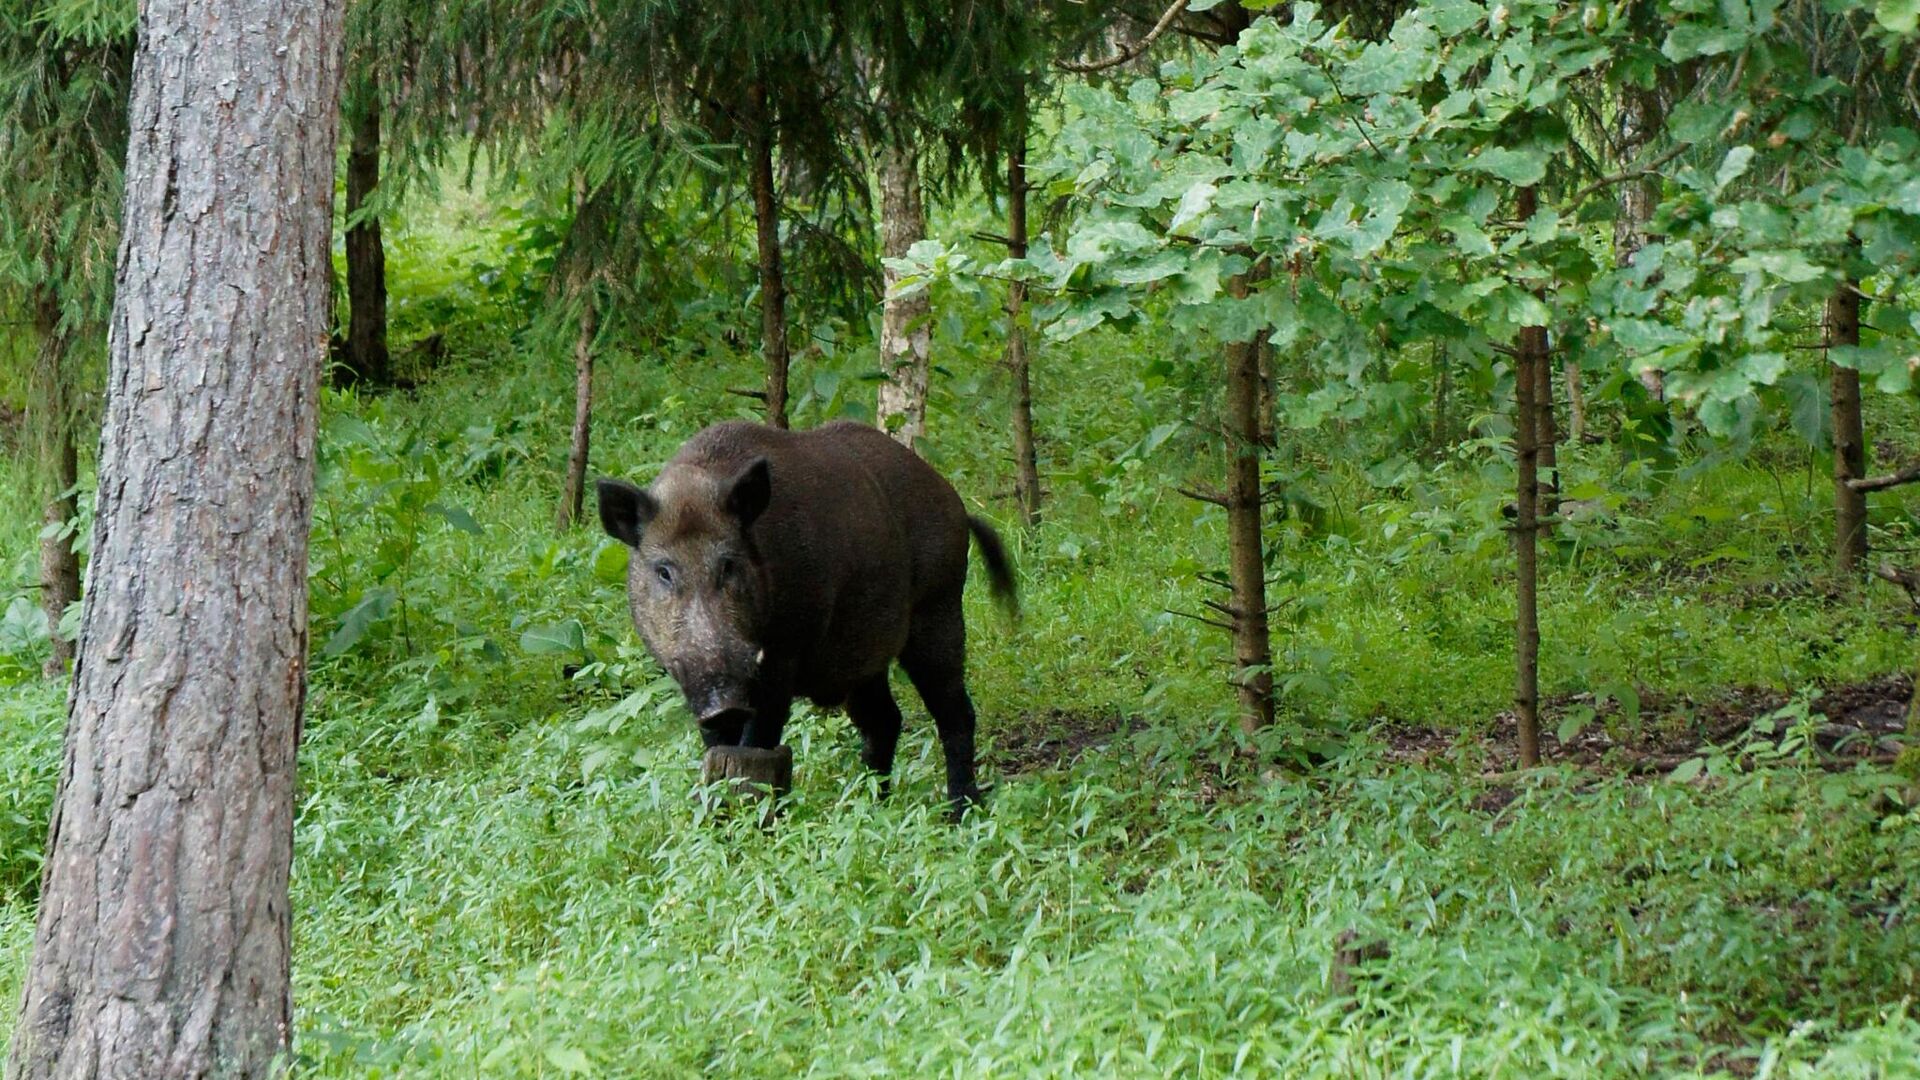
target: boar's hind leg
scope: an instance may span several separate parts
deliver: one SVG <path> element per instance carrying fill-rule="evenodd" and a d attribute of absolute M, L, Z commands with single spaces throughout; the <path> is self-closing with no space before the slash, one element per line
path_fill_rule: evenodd
<path fill-rule="evenodd" d="M 881 793 L 884 798 L 891 790 L 891 775 L 898 738 L 902 725 L 902 715 L 893 696 L 885 671 L 851 691 L 846 703 L 848 717 L 863 737 L 862 762 L 880 776 Z"/>
<path fill-rule="evenodd" d="M 900 661 L 935 721 L 944 752 L 949 797 L 955 816 L 983 800 L 975 778 L 975 711 L 964 684 L 964 625 L 959 592 L 927 604 L 914 613 L 909 639 Z"/>

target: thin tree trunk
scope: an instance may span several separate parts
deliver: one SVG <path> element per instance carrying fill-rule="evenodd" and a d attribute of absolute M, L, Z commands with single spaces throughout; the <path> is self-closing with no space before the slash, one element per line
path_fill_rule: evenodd
<path fill-rule="evenodd" d="M 1452 379 L 1450 357 L 1445 346 L 1437 346 L 1435 354 L 1435 380 L 1433 438 L 1435 449 L 1444 452 L 1451 440 L 1451 420 L 1449 415 Z"/>
<path fill-rule="evenodd" d="M 1619 164 L 1624 168 L 1636 161 L 1645 147 L 1664 122 L 1662 100 L 1658 89 L 1627 86 L 1623 91 L 1616 121 L 1616 145 Z M 1648 242 L 1647 226 L 1656 204 L 1656 182 L 1647 178 L 1634 178 L 1621 183 L 1617 189 L 1619 202 L 1614 227 L 1615 264 L 1618 268 L 1630 266 L 1634 257 Z M 1664 371 L 1650 365 L 1637 372 L 1646 391 L 1657 400 L 1664 400 Z"/>
<path fill-rule="evenodd" d="M 1906 720 L 1905 733 L 1910 743 L 1920 743 L 1920 661 L 1916 661 L 1913 676 L 1914 687 L 1910 699 Z"/>
<path fill-rule="evenodd" d="M 749 111 L 753 127 L 749 139 L 751 182 L 756 226 L 762 323 L 762 348 L 765 365 L 765 405 L 768 424 L 781 429 L 788 426 L 787 409 L 789 361 L 785 304 L 785 285 L 779 236 L 779 221 L 774 172 L 774 124 L 763 83 L 755 82 L 748 87 Z"/>
<path fill-rule="evenodd" d="M 930 365 L 930 300 L 926 290 L 905 298 L 890 295 L 900 275 L 890 267 L 882 269 L 886 291 L 879 345 L 882 380 L 878 388 L 876 423 L 910 449 L 924 435 Z M 900 139 L 886 145 L 881 155 L 880 176 L 883 253 L 887 259 L 905 258 L 910 248 L 926 236 L 917 152 Z"/>
<path fill-rule="evenodd" d="M 1258 348 L 1253 340 L 1226 344 L 1226 430 L 1229 470 L 1226 498 L 1228 523 L 1231 596 L 1229 615 L 1233 629 L 1237 684 L 1243 730 L 1250 733 L 1272 724 L 1275 712 L 1266 598 L 1259 467 L 1261 454 L 1257 410 L 1259 398 Z M 1237 275 L 1229 281 L 1229 290 L 1237 299 L 1248 296 L 1248 275 Z"/>
<path fill-rule="evenodd" d="M 1034 431 L 1029 356 L 1021 319 L 1026 293 L 1024 281 L 1010 282 L 1007 297 L 1007 336 L 1005 361 L 1015 386 L 1012 412 L 1013 444 L 1016 468 L 1015 489 L 1023 525 L 1033 527 L 1040 521 L 1042 494 L 1037 466 L 1037 454 Z M 1027 181 L 1025 175 L 1025 125 L 1010 146 L 1008 160 L 1009 257 L 1023 260 L 1027 254 Z"/>
<path fill-rule="evenodd" d="M 393 382 L 387 339 L 387 298 L 384 251 L 380 221 L 370 216 L 347 229 L 345 239 L 349 317 L 347 364 L 352 379 L 383 387 Z M 370 87 L 354 112 L 346 174 L 346 213 L 350 219 L 365 206 L 379 184 L 381 111 L 376 89 Z"/>
<path fill-rule="evenodd" d="M 67 606 L 81 597 L 79 567 L 72 540 L 61 528 L 77 515 L 78 456 L 75 443 L 68 361 L 69 337 L 59 329 L 60 315 L 52 300 L 43 297 L 36 320 L 41 339 L 36 365 L 37 388 L 39 479 L 43 486 L 42 521 L 46 534 L 39 540 L 39 579 L 41 602 L 51 630 L 51 650 L 43 671 L 51 678 L 65 673 L 73 657 L 73 645 L 58 633 Z"/>
<path fill-rule="evenodd" d="M 1842 576 L 1857 576 L 1864 568 L 1868 551 L 1866 494 L 1850 488 L 1848 481 L 1863 478 L 1866 464 L 1859 375 L 1857 370 L 1830 362 L 1831 412 L 1833 435 L 1833 472 L 1835 496 L 1835 573 Z M 1829 346 L 1858 346 L 1861 302 L 1853 282 L 1845 280 L 1826 302 L 1827 342 Z"/>
<path fill-rule="evenodd" d="M 1259 390 L 1256 407 L 1259 445 L 1265 449 L 1271 450 L 1277 447 L 1276 371 L 1273 361 L 1273 349 L 1268 333 L 1263 332 L 1256 338 Z"/>
<path fill-rule="evenodd" d="M 1569 440 L 1576 446 L 1584 445 L 1588 437 L 1588 426 L 1580 363 L 1570 356 L 1563 363 L 1563 373 L 1568 395 L 1570 426 Z"/>
<path fill-rule="evenodd" d="M 575 392 L 576 405 L 565 481 L 556 520 L 556 531 L 566 532 L 580 520 L 583 511 L 584 485 L 588 466 L 594 365 L 592 347 L 596 330 L 596 309 L 590 285 L 582 299 L 574 353 L 576 381 Z"/>
<path fill-rule="evenodd" d="M 1542 517 L 1550 518 L 1558 512 L 1560 481 L 1557 458 L 1558 433 L 1554 407 L 1552 362 L 1547 346 L 1544 342 L 1534 359 L 1536 423 L 1535 430 L 1538 447 L 1538 464 L 1541 488 L 1538 511 Z"/>
<path fill-rule="evenodd" d="M 1530 768 L 1540 763 L 1538 717 L 1538 660 L 1539 638 L 1537 596 L 1538 471 L 1541 411 L 1538 406 L 1539 371 L 1546 363 L 1547 345 L 1545 327 L 1527 327 L 1520 332 L 1515 380 L 1516 519 L 1514 527 L 1516 558 L 1516 675 L 1515 706 L 1521 767 Z M 1523 224 L 1533 216 L 1538 205 L 1534 188 L 1520 188 L 1517 215 Z"/>
<path fill-rule="evenodd" d="M 307 574 L 318 382 L 329 326 L 324 267 L 329 257 L 342 19 L 340 0 L 288 5 L 261 0 L 145 0 L 131 84 L 130 132 L 93 544 L 94 588 L 86 601 L 31 961 L 6 1073 L 11 1078 L 267 1076 L 289 1046 L 289 891 L 295 756 L 305 689 Z"/>

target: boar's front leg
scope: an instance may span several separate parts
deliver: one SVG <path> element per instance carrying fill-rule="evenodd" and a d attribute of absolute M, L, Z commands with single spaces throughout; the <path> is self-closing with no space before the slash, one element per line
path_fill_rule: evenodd
<path fill-rule="evenodd" d="M 743 746 L 765 749 L 773 749 L 780 745 L 790 715 L 793 698 L 791 690 L 781 686 L 763 685 L 753 693 L 754 716 L 747 722 L 741 742 Z"/>
<path fill-rule="evenodd" d="M 857 687 L 850 693 L 846 703 L 847 716 L 863 737 L 862 761 L 879 776 L 882 798 L 891 792 L 891 774 L 899 735 L 902 727 L 902 715 L 892 694 L 887 673 L 883 672 Z"/>

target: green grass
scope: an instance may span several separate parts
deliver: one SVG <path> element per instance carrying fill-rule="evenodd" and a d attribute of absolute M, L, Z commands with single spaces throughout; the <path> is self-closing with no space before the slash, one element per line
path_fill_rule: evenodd
<path fill-rule="evenodd" d="M 1223 562 L 1220 515 L 1170 490 L 1218 470 L 1201 436 L 1159 425 L 1200 408 L 1205 377 L 1142 377 L 1140 355 L 1178 343 L 1100 335 L 1040 354 L 1037 389 L 1052 496 L 1047 524 L 1029 536 L 1008 528 L 1024 581 L 1025 620 L 1009 627 L 981 594 L 970 597 L 972 681 L 989 749 L 1040 725 L 1135 717 L 1125 734 L 1069 763 L 1016 775 L 996 774 L 989 812 L 950 828 L 940 814 L 938 749 L 911 693 L 898 792 L 879 803 L 843 719 L 804 711 L 794 725 L 799 789 L 773 833 L 710 820 L 694 804 L 696 742 L 676 703 L 635 649 L 618 586 L 620 552 L 590 528 L 557 538 L 550 527 L 569 411 L 567 360 L 482 336 L 484 346 L 409 395 L 327 398 L 313 553 L 314 662 L 296 839 L 294 894 L 300 1074 L 325 1077 L 521 1075 L 1279 1075 L 1917 1075 L 1920 819 L 1876 799 L 1883 778 L 1785 766 L 1679 784 L 1547 774 L 1498 811 L 1475 762 L 1421 770 L 1391 763 L 1364 733 L 1379 719 L 1480 733 L 1511 700 L 1510 565 L 1497 519 L 1510 471 L 1490 450 L 1369 472 L 1364 430 L 1301 439 L 1283 455 L 1308 512 L 1274 527 L 1284 741 L 1342 736 L 1342 750 L 1320 770 L 1256 775 L 1236 757 L 1221 636 L 1181 616 L 1210 594 L 1194 573 Z M 1750 456 L 1627 481 L 1600 448 L 1568 462 L 1568 489 L 1603 483 L 1620 503 L 1611 521 L 1563 528 L 1544 559 L 1542 684 L 1548 696 L 1631 685 L 1673 702 L 1751 685 L 1790 690 L 1911 667 L 1914 634 L 1893 590 L 1827 588 L 1821 463 L 1781 435 Z M 59 688 L 23 675 L 0 707 L 0 1001 L 17 996 L 58 752 Z M 688 433 L 745 407 L 722 390 L 751 379 L 752 358 L 604 356 L 595 468 L 644 479 Z M 947 356 L 929 453 L 975 506 L 1005 516 L 1011 476 L 989 341 Z M 868 395 L 857 353 L 801 361 L 804 424 Z M 1348 929 L 1387 946 L 1346 1001 L 1328 992 L 1336 940 Z M 0 469 L 0 536 L 24 550 L 36 531 L 16 468 Z M 1915 499 L 1876 499 L 1879 546 L 1912 546 Z M 1913 410 L 1885 405 L 1874 426 L 1912 442 Z"/>

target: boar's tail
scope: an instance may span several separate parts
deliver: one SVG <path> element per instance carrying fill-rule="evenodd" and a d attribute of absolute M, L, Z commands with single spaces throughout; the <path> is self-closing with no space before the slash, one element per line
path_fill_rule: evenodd
<path fill-rule="evenodd" d="M 1017 587 L 1012 564 L 1001 538 L 991 525 L 979 517 L 969 515 L 966 521 L 978 548 L 988 573 L 992 593 L 1009 615 L 1017 619 L 1019 614 Z"/>

